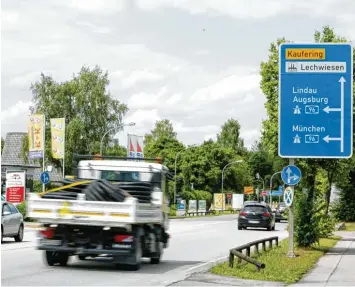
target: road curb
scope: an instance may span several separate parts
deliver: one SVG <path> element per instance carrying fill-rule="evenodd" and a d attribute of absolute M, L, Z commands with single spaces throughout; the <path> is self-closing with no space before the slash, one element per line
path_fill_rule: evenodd
<path fill-rule="evenodd" d="M 197 273 L 203 273 L 208 271 L 213 267 L 216 265 L 226 262 L 228 260 L 228 256 L 224 256 L 204 263 L 198 265 L 190 268 L 185 271 L 185 279 L 190 276 Z"/>

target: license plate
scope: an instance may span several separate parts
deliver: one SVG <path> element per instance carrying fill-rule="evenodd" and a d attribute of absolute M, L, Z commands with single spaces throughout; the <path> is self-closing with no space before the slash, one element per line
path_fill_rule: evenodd
<path fill-rule="evenodd" d="M 249 220 L 249 223 L 255 224 L 260 223 L 259 221 Z"/>
<path fill-rule="evenodd" d="M 60 240 L 55 240 L 41 239 L 40 242 L 42 244 L 49 245 L 53 245 L 57 246 L 62 245 L 62 241 Z"/>

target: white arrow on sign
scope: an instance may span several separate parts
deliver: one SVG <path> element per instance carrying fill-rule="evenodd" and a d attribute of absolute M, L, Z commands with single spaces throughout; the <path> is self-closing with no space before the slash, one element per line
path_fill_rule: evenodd
<path fill-rule="evenodd" d="M 297 180 L 299 177 L 296 175 L 291 176 L 292 172 L 290 168 L 289 168 L 286 170 L 287 176 L 288 174 L 287 181 L 289 185 L 291 182 L 291 180 Z"/>
<path fill-rule="evenodd" d="M 339 112 L 342 110 L 339 108 L 331 108 L 328 106 L 323 109 L 326 113 L 330 114 L 328 113 L 330 112 Z"/>
<path fill-rule="evenodd" d="M 341 138 L 333 138 L 328 135 L 322 139 L 328 143 L 331 141 L 341 141 Z"/>
<path fill-rule="evenodd" d="M 344 152 L 344 84 L 346 81 L 344 77 L 341 77 L 338 82 L 340 83 L 340 100 L 341 98 L 340 108 L 330 108 L 328 105 L 327 107 L 323 109 L 326 113 L 339 111 L 341 113 L 340 116 L 340 123 L 341 121 L 340 128 L 340 136 L 339 138 L 331 137 L 328 135 L 323 138 L 324 141 L 328 143 L 331 141 L 340 141 L 341 145 L 340 148 L 340 152 Z"/>

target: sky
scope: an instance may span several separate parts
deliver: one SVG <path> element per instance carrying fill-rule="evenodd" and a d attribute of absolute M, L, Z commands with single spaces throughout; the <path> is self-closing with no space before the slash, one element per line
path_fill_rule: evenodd
<path fill-rule="evenodd" d="M 127 133 L 143 135 L 153 128 L 157 120 L 168 119 L 172 122 L 180 140 L 185 144 L 198 144 L 216 136 L 224 122 L 230 118 L 236 118 L 241 124 L 241 136 L 248 147 L 261 137 L 262 120 L 266 118 L 265 97 L 260 90 L 260 62 L 268 59 L 268 50 L 271 43 L 282 37 L 297 42 L 312 42 L 315 30 L 320 30 L 325 24 L 335 28 L 336 33 L 355 42 L 355 0 L 349 0 L 136 0 L 1 0 L 1 137 L 10 132 L 26 132 L 26 119 L 31 101 L 30 83 L 38 80 L 41 72 L 52 76 L 57 81 L 67 81 L 85 65 L 92 67 L 98 65 L 109 73 L 110 83 L 109 90 L 113 97 L 128 105 L 129 112 L 124 119 L 125 123 L 134 122 L 135 126 L 126 128 L 115 136 L 123 146 L 127 143 Z"/>

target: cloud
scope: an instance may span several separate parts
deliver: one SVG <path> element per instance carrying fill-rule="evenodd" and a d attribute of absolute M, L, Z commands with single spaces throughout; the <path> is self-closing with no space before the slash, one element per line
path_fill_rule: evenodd
<path fill-rule="evenodd" d="M 163 75 L 145 70 L 137 70 L 135 71 L 131 71 L 128 76 L 122 80 L 122 84 L 123 88 L 129 88 L 133 86 L 141 83 L 145 83 L 156 82 L 163 79 L 164 77 Z"/>
<path fill-rule="evenodd" d="M 88 0 L 45 0 L 27 1 L 13 0 L 2 3 L 2 135 L 11 131 L 26 130 L 26 118 L 30 97 L 29 84 L 40 76 L 41 72 L 52 75 L 57 82 L 66 81 L 84 65 L 92 67 L 98 65 L 109 73 L 111 96 L 127 104 L 130 109 L 124 121 L 137 123 L 135 127 L 128 127 L 117 135 L 123 145 L 126 141 L 126 133 L 145 134 L 151 130 L 157 120 L 166 118 L 172 121 L 180 139 L 186 144 L 193 144 L 216 135 L 225 121 L 232 116 L 241 123 L 241 134 L 248 146 L 260 137 L 262 119 L 266 119 L 265 97 L 260 90 L 260 62 L 267 59 L 269 44 L 282 36 L 292 40 L 309 42 L 313 40 L 313 32 L 328 23 L 339 34 L 355 40 L 354 20 L 355 0 L 269 0 L 266 6 L 264 1 L 206 0 L 108 0 L 104 1 Z"/>

